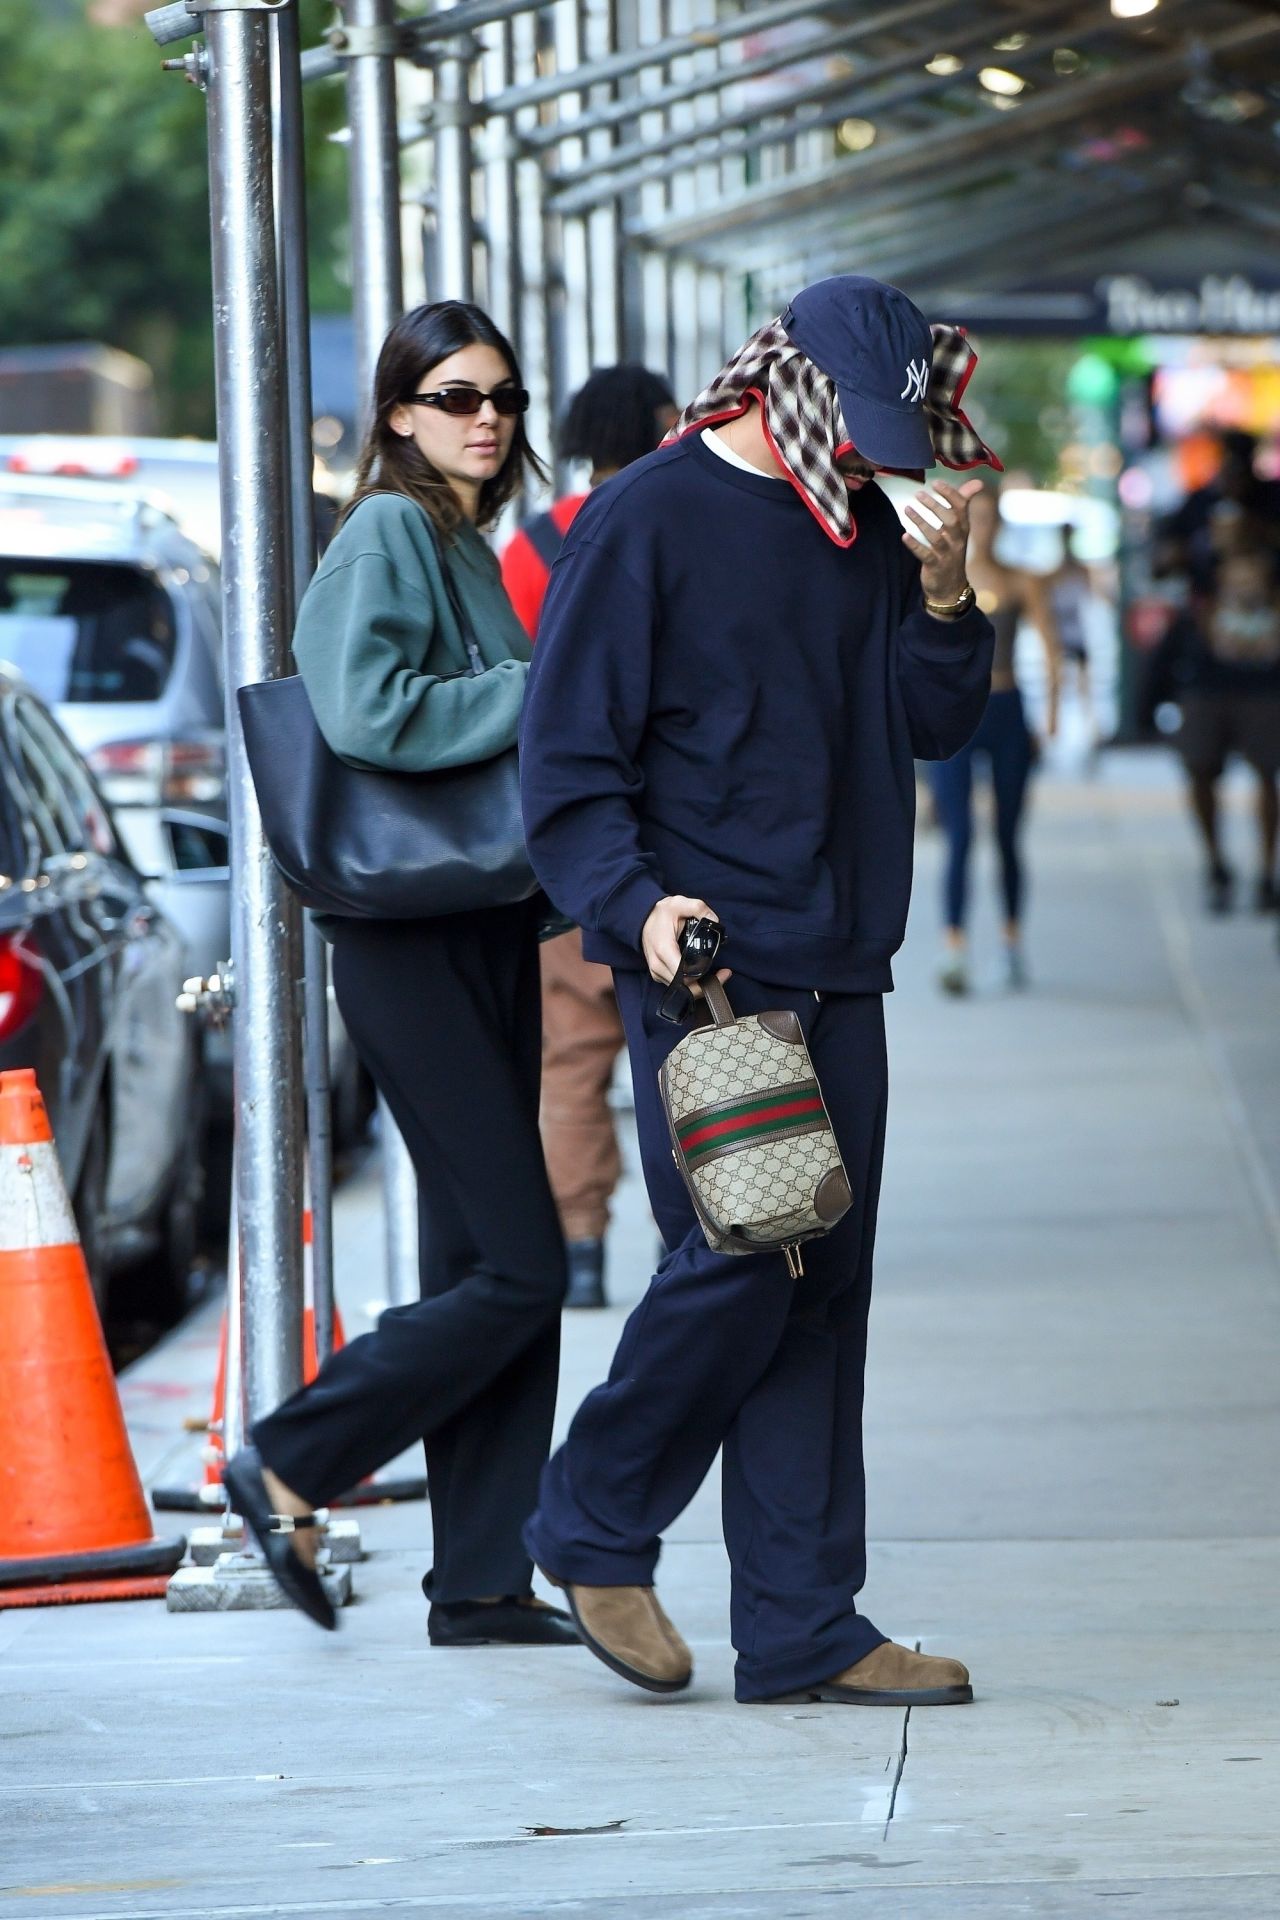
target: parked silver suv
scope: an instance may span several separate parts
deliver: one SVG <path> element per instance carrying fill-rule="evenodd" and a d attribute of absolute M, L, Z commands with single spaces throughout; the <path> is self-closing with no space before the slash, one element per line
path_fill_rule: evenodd
<path fill-rule="evenodd" d="M 225 813 L 225 768 L 218 584 L 215 564 L 182 530 L 168 511 L 136 488 L 113 483 L 0 474 L 0 657 L 15 666 L 49 706 L 88 761 L 114 811 L 133 860 L 145 872 L 164 867 L 160 814 L 166 807 Z"/>
<path fill-rule="evenodd" d="M 166 884 L 158 897 L 186 940 L 188 973 L 209 975 L 229 953 L 229 875 L 225 862 L 225 744 L 221 654 L 221 611 L 216 564 L 179 523 L 165 496 L 155 497 L 146 485 L 97 474 L 105 456 L 83 440 L 70 445 L 88 478 L 0 471 L 0 662 L 8 662 L 48 705 L 93 769 L 133 865 Z M 373 1093 L 331 999 L 330 1025 L 335 1138 L 340 1148 L 362 1139 L 373 1106 Z M 229 1121 L 231 1109 L 230 1035 L 224 1030 L 205 1035 L 204 1066 L 212 1120 Z M 183 508 L 208 510 L 208 487 L 216 487 L 215 448 L 171 446 L 192 454 Z M 179 472 L 177 459 L 162 466 L 149 443 L 140 474 Z M 40 442 L 30 444 L 46 459 L 59 451 Z M 15 459 L 11 443 L 0 442 L 0 459 Z"/>

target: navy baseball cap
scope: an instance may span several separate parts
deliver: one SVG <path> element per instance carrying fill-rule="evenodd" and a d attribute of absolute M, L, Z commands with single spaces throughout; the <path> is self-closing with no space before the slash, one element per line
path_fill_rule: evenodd
<path fill-rule="evenodd" d="M 790 341 L 835 383 L 846 428 L 857 451 L 877 467 L 917 474 L 936 462 L 924 405 L 932 368 L 933 340 L 929 325 L 917 307 L 900 290 L 865 276 L 839 275 L 816 282 L 797 295 L 780 319 Z"/>

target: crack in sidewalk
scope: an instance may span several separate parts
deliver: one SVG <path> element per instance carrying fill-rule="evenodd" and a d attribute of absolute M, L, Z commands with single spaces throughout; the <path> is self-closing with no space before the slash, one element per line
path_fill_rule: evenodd
<path fill-rule="evenodd" d="M 908 1733 L 911 1714 L 911 1708 L 907 1707 L 905 1711 L 893 1782 L 891 1787 L 889 1804 L 882 1834 L 882 1843 L 887 1842 L 890 1830 L 895 1814 L 898 1795 L 903 1776 L 908 1755 Z M 918 1654 L 921 1650 L 921 1643 L 918 1639 L 914 1644 L 914 1649 Z"/>

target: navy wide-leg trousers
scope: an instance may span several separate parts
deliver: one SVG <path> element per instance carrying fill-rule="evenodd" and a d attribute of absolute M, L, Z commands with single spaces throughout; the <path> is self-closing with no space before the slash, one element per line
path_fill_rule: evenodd
<path fill-rule="evenodd" d="M 644 974 L 619 972 L 616 984 L 632 1061 L 639 1139 L 649 1197 L 669 1253 L 623 1332 L 608 1380 L 588 1396 L 543 1476 L 540 1503 L 524 1534 L 533 1557 L 548 1573 L 581 1585 L 652 1585 L 663 1532 L 690 1501 L 722 1448 L 722 1523 L 730 1560 L 738 1700 L 759 1700 L 828 1678 L 860 1659 L 885 1638 L 854 1606 L 866 1573 L 861 1403 L 874 1238 L 884 1138 L 887 1080 L 882 1000 L 879 994 L 815 996 L 734 976 L 727 989 L 738 1014 L 792 1007 L 801 1018 L 849 1176 L 855 1204 L 832 1234 L 804 1246 L 805 1277 L 793 1282 L 781 1254 L 729 1255 L 709 1249 L 676 1166 L 657 1088 L 658 1068 L 685 1031 L 657 1015 L 662 991 Z"/>

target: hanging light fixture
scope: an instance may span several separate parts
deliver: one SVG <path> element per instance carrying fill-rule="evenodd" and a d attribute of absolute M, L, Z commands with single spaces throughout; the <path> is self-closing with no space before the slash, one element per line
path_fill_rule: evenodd
<path fill-rule="evenodd" d="M 837 136 L 840 145 L 847 151 L 855 153 L 867 150 L 876 141 L 877 129 L 873 123 L 861 117 L 849 117 L 838 123 Z"/>
<path fill-rule="evenodd" d="M 1011 97 L 1017 96 L 1025 90 L 1027 83 L 1023 77 L 1007 69 L 996 67 L 986 67 L 981 69 L 977 77 L 981 85 L 988 91 L 998 96 Z"/>
<path fill-rule="evenodd" d="M 1124 19 L 1138 18 L 1156 11 L 1160 0 L 1110 0 L 1110 6 L 1113 17 Z"/>

